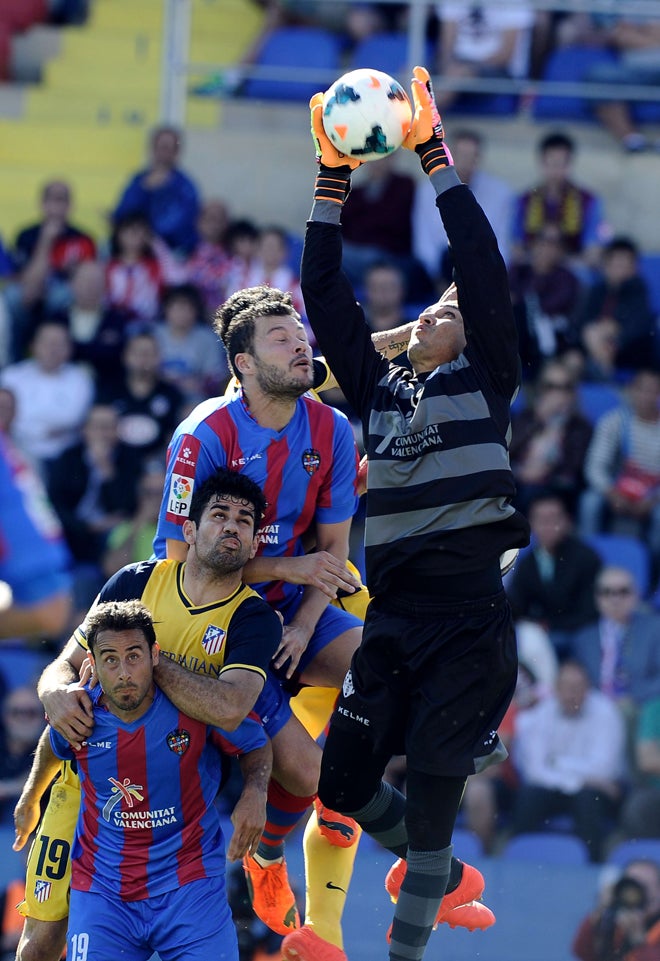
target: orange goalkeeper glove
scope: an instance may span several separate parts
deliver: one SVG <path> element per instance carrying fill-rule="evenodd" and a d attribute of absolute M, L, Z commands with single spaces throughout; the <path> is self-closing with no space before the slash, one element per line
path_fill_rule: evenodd
<path fill-rule="evenodd" d="M 413 69 L 414 75 L 411 84 L 414 108 L 411 129 L 403 142 L 402 146 L 417 153 L 420 158 L 423 169 L 429 175 L 442 168 L 454 164 L 451 154 L 444 142 L 444 132 L 441 118 L 434 97 L 430 75 L 425 68 L 418 66 Z"/>
<path fill-rule="evenodd" d="M 316 178 L 314 193 L 314 200 L 326 200 L 340 204 L 344 203 L 350 192 L 350 179 L 352 170 L 361 165 L 361 160 L 346 155 L 337 150 L 328 137 L 323 126 L 323 93 L 318 92 L 310 100 L 312 138 L 315 145 L 317 162 L 320 168 Z"/>

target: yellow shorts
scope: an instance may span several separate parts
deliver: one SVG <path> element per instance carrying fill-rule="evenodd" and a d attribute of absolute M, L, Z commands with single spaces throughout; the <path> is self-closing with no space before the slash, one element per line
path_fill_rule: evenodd
<path fill-rule="evenodd" d="M 26 872 L 25 899 L 17 907 L 21 915 L 41 921 L 57 921 L 68 917 L 71 873 L 71 848 L 80 805 L 80 784 L 77 774 L 72 770 L 70 762 L 63 762 L 61 770 L 51 789 L 49 802 L 39 825 L 28 856 Z"/>
<path fill-rule="evenodd" d="M 367 588 L 363 584 L 360 589 L 352 594 L 343 594 L 331 602 L 331 604 L 347 611 L 358 617 L 364 622 L 366 611 L 370 600 L 370 596 Z M 360 574 L 358 570 L 351 561 L 347 561 L 346 567 L 356 578 L 360 579 Z"/>

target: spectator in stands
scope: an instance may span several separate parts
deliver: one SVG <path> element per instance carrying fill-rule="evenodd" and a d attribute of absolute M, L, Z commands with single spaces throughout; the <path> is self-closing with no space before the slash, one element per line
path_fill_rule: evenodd
<path fill-rule="evenodd" d="M 615 882 L 608 885 L 601 893 L 595 910 L 585 917 L 579 926 L 572 944 L 573 955 L 581 961 L 657 961 L 660 957 L 658 942 L 658 922 L 660 918 L 660 868 L 656 862 L 648 859 L 638 858 L 628 863 Z"/>
<path fill-rule="evenodd" d="M 567 263 L 560 228 L 555 224 L 548 224 L 529 241 L 527 260 L 512 264 L 509 273 L 509 283 L 519 332 L 521 361 L 523 365 L 523 378 L 534 378 L 544 360 L 560 355 L 579 344 L 579 333 L 576 321 L 576 314 L 581 296 L 581 283 Z"/>
<path fill-rule="evenodd" d="M 462 128 L 452 131 L 452 155 L 456 171 L 462 182 L 468 185 L 485 212 L 496 234 L 500 251 L 507 263 L 510 255 L 510 227 L 512 215 L 513 189 L 505 180 L 482 169 L 484 142 L 481 133 L 475 129 Z M 439 284 L 442 277 L 443 287 L 451 281 L 451 264 L 448 258 L 448 244 L 446 234 L 440 218 L 428 217 L 429 204 L 435 202 L 434 190 L 428 178 L 421 178 L 416 182 L 412 217 L 414 254 L 424 266 L 429 276 Z"/>
<path fill-rule="evenodd" d="M 53 312 L 66 308 L 70 301 L 70 277 L 73 270 L 80 262 L 97 257 L 94 239 L 69 222 L 72 200 L 70 185 L 66 181 L 54 180 L 45 184 L 41 193 L 41 220 L 21 231 L 17 236 L 12 253 L 16 282 L 9 285 L 5 292 L 12 319 L 14 337 L 12 355 L 15 360 L 22 358 L 36 326 Z"/>
<path fill-rule="evenodd" d="M 627 838 L 660 838 L 660 696 L 651 698 L 642 704 L 638 716 L 634 742 L 635 783 L 625 800 L 621 814 L 621 828 Z"/>
<path fill-rule="evenodd" d="M 14 394 L 9 388 L 4 387 L 0 387 L 0 433 L 8 437 L 11 435 L 13 425 L 16 413 L 16 402 Z"/>
<path fill-rule="evenodd" d="M 600 198 L 585 188 L 577 185 L 570 177 L 576 150 L 575 141 L 564 132 L 553 132 L 543 136 L 537 147 L 541 178 L 535 186 L 515 198 L 512 234 L 514 259 L 525 261 L 531 239 L 543 231 L 548 224 L 555 224 L 559 227 L 567 256 L 575 270 L 581 269 L 581 275 L 585 277 L 585 268 L 592 268 L 598 261 L 603 243 L 607 240 L 607 228 L 604 222 L 603 204 Z"/>
<path fill-rule="evenodd" d="M 106 294 L 108 305 L 114 310 L 133 320 L 152 321 L 157 317 L 161 295 L 166 282 L 165 270 L 152 241 L 152 230 L 146 217 L 141 213 L 131 213 L 116 219 L 111 238 L 111 249 L 106 275 Z"/>
<path fill-rule="evenodd" d="M 616 382 L 619 374 L 616 367 L 621 335 L 621 329 L 619 323 L 612 317 L 603 317 L 596 323 L 586 324 L 581 331 L 581 341 L 582 369 L 580 379 L 588 383 L 596 383 L 612 385 Z"/>
<path fill-rule="evenodd" d="M 219 302 L 220 303 L 233 293 L 244 288 L 244 281 L 257 255 L 260 231 L 254 222 L 248 219 L 238 219 L 230 222 L 225 234 L 225 244 L 229 258 L 224 288 L 224 295 Z"/>
<path fill-rule="evenodd" d="M 31 768 L 33 753 L 44 727 L 44 717 L 43 708 L 37 696 L 35 688 L 26 686 L 13 689 L 3 699 L 0 732 L 0 824 L 13 824 L 13 809 L 22 791 L 25 780 Z"/>
<path fill-rule="evenodd" d="M 25 638 L 42 635 L 57 637 L 65 630 L 71 607 L 70 584 L 68 573 L 69 559 L 60 524 L 48 502 L 42 482 L 0 428 L 0 489 L 4 492 L 0 504 L 0 639 Z"/>
<path fill-rule="evenodd" d="M 224 201 L 219 199 L 208 199 L 202 205 L 197 223 L 198 235 L 199 239 L 186 264 L 186 279 L 198 287 L 204 300 L 207 320 L 212 320 L 216 309 L 226 298 L 225 288 L 229 257 L 226 244 L 226 235 L 229 224 L 229 211 Z"/>
<path fill-rule="evenodd" d="M 89 366 L 97 383 L 116 381 L 122 351 L 125 341 L 130 317 L 126 313 L 107 304 L 105 293 L 105 268 L 100 260 L 81 262 L 74 270 L 71 279 L 71 291 L 72 301 L 67 311 L 62 314 L 60 319 L 68 328 L 73 347 L 73 359 Z"/>
<path fill-rule="evenodd" d="M 532 533 L 532 546 L 517 562 L 507 582 L 506 588 L 515 620 L 533 622 L 545 630 L 558 658 L 565 658 L 572 649 L 572 639 L 575 632 L 596 621 L 597 611 L 594 596 L 596 577 L 602 565 L 599 555 L 574 533 L 572 519 L 562 498 L 557 494 L 550 491 L 545 494 L 541 493 L 530 503 L 528 516 Z"/>
<path fill-rule="evenodd" d="M 141 466 L 136 450 L 120 442 L 118 431 L 118 414 L 112 406 L 96 404 L 90 408 L 83 429 L 81 442 L 70 447 L 51 463 L 49 470 L 48 493 L 63 526 L 68 545 L 74 560 L 74 584 L 76 607 L 84 612 L 91 603 L 104 581 L 100 561 L 110 532 L 117 524 L 130 518 L 134 512 L 137 500 L 137 487 Z"/>
<path fill-rule="evenodd" d="M 148 166 L 136 174 L 127 184 L 113 213 L 113 221 L 115 225 L 127 215 L 140 214 L 146 218 L 152 229 L 173 251 L 182 256 L 188 256 L 194 249 L 198 240 L 197 225 L 200 203 L 197 187 L 191 178 L 178 167 L 183 135 L 176 127 L 165 125 L 156 128 L 150 136 L 150 157 Z"/>
<path fill-rule="evenodd" d="M 129 336 L 122 357 L 122 368 L 119 386 L 99 390 L 97 397 L 99 403 L 112 405 L 119 415 L 119 438 L 139 455 L 142 462 L 156 456 L 164 456 L 167 445 L 180 418 L 184 399 L 177 387 L 164 380 L 160 374 L 161 355 L 155 333 L 149 329 L 138 329 Z"/>
<path fill-rule="evenodd" d="M 581 496 L 579 523 L 580 532 L 586 536 L 606 530 L 614 530 L 641 537 L 649 545 L 656 566 L 660 557 L 660 372 L 654 370 L 638 370 L 626 391 L 629 402 L 603 415 L 597 422 L 585 461 L 585 479 L 587 487 Z"/>
<path fill-rule="evenodd" d="M 406 300 L 416 302 L 429 296 L 434 300 L 437 295 L 431 280 L 422 264 L 413 256 L 412 227 L 413 208 L 416 185 L 413 177 L 396 169 L 394 158 L 387 157 L 375 163 L 368 163 L 359 168 L 360 177 L 355 176 L 351 194 L 351 202 L 345 206 L 342 215 L 343 253 L 343 268 L 355 286 L 362 290 L 365 270 L 376 261 L 389 260 L 400 266 L 406 276 Z"/>
<path fill-rule="evenodd" d="M 405 302 L 406 283 L 404 274 L 400 267 L 388 261 L 376 261 L 367 268 L 364 277 L 364 296 L 362 304 L 367 322 L 373 332 L 392 330 L 416 318 L 417 313 L 407 308 Z"/>
<path fill-rule="evenodd" d="M 435 7 L 440 29 L 438 72 L 444 80 L 462 80 L 524 77 L 528 75 L 531 35 L 534 18 L 532 6 L 523 0 L 508 1 L 497 3 L 469 3 L 453 0 L 440 0 Z M 460 92 L 448 89 L 441 84 L 435 98 L 439 109 L 442 113 L 460 97 Z"/>
<path fill-rule="evenodd" d="M 660 20 L 656 17 L 624 13 L 597 18 L 597 32 L 596 41 L 604 45 L 612 52 L 613 56 L 594 63 L 590 68 L 585 79 L 591 82 L 623 87 L 621 99 L 597 101 L 594 108 L 597 117 L 609 133 L 618 141 L 625 151 L 635 153 L 653 147 L 645 134 L 640 131 L 629 102 L 624 99 L 626 85 L 651 86 L 660 84 Z"/>
<path fill-rule="evenodd" d="M 121 522 L 110 531 L 102 558 L 102 566 L 105 580 L 125 565 L 147 559 L 151 556 L 153 540 L 155 536 L 160 505 L 165 483 L 165 471 L 159 460 L 147 463 L 138 483 L 137 496 L 137 505 L 131 517 Z"/>
<path fill-rule="evenodd" d="M 625 732 L 623 719 L 616 705 L 605 694 L 589 688 L 589 680 L 583 667 L 575 662 L 566 661 L 560 667 L 554 693 L 520 715 L 517 721 L 513 747 L 513 760 L 521 780 L 515 800 L 512 825 L 514 834 L 542 831 L 549 819 L 561 815 L 571 815 L 575 832 L 586 844 L 591 862 L 602 861 L 609 820 L 616 814 L 621 799 L 625 766 Z"/>
<path fill-rule="evenodd" d="M 0 374 L 0 385 L 10 389 L 16 398 L 16 414 L 13 424 L 12 437 L 39 470 L 45 470 L 48 463 L 77 439 L 93 396 L 93 382 L 89 371 L 80 364 L 71 362 L 72 347 L 71 339 L 66 327 L 59 323 L 45 322 L 36 329 L 32 342 L 30 358 L 8 366 Z"/>
<path fill-rule="evenodd" d="M 243 287 L 252 287 L 264 284 L 290 293 L 296 310 L 304 316 L 305 312 L 298 274 L 289 264 L 290 244 L 287 232 L 276 224 L 262 228 L 259 234 L 254 259 L 250 262 Z M 312 328 L 307 328 L 310 335 Z"/>
<path fill-rule="evenodd" d="M 641 704 L 660 695 L 660 615 L 641 607 L 638 587 L 631 572 L 625 568 L 607 565 L 599 572 L 595 586 L 596 619 L 576 632 L 572 642 L 573 657 L 582 664 L 593 686 L 616 701 L 627 717 L 632 718 Z"/>
<path fill-rule="evenodd" d="M 219 393 L 229 378 L 225 354 L 210 326 L 205 323 L 203 302 L 198 290 L 192 283 L 166 288 L 161 301 L 162 321 L 153 327 L 161 355 L 161 372 L 164 379 L 178 388 L 185 403 L 191 406 L 210 396 Z"/>
<path fill-rule="evenodd" d="M 655 319 L 650 303 L 648 285 L 640 273 L 639 252 L 636 243 L 627 236 L 616 236 L 605 246 L 598 275 L 588 286 L 577 319 L 579 329 L 614 319 L 619 327 L 615 365 L 618 370 L 637 369 L 646 365 L 654 353 Z"/>
<path fill-rule="evenodd" d="M 592 436 L 592 424 L 580 411 L 576 386 L 569 369 L 558 359 L 547 361 L 540 372 L 534 388 L 531 403 L 513 415 L 510 460 L 517 487 L 517 504 L 520 510 L 526 511 L 532 498 L 540 491 L 553 490 L 566 498 L 574 510 L 578 496 L 583 487 L 583 463 Z"/>

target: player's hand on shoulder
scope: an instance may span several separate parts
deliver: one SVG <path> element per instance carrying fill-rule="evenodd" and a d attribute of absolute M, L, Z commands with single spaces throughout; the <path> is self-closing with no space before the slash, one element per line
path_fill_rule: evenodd
<path fill-rule="evenodd" d="M 60 689 L 55 689 L 42 697 L 42 702 L 50 725 L 70 743 L 74 750 L 78 750 L 82 747 L 82 743 L 89 735 L 93 728 L 93 710 L 89 694 L 77 683 Z"/>

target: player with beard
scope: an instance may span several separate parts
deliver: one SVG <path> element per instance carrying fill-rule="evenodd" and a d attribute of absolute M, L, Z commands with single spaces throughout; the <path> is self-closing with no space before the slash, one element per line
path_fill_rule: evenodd
<path fill-rule="evenodd" d="M 225 844 L 215 801 L 222 779 L 222 754 L 238 755 L 252 797 L 248 803 L 257 815 L 245 844 L 231 843 L 227 856 L 234 859 L 257 842 L 264 822 L 266 789 L 271 761 L 270 745 L 257 718 L 247 718 L 231 733 L 198 722 L 172 704 L 153 681 L 160 654 L 150 611 L 137 601 L 101 604 L 87 619 L 87 635 L 91 660 L 98 684 L 86 690 L 92 704 L 94 727 L 84 745 L 77 751 L 57 732 L 50 730 L 51 746 L 58 757 L 76 762 L 80 774 L 82 797 L 74 841 L 68 937 L 69 956 L 94 961 L 122 955 L 146 961 L 156 950 L 162 958 L 239 961 L 238 946 L 225 886 Z"/>
<path fill-rule="evenodd" d="M 140 562 L 121 569 L 103 586 L 97 602 L 141 600 L 153 614 L 161 658 L 155 669 L 155 680 L 167 696 L 181 678 L 183 693 L 169 698 L 187 714 L 205 723 L 232 731 L 253 708 L 261 716 L 278 758 L 268 796 L 292 796 L 303 811 L 311 804 L 318 774 L 320 751 L 292 714 L 280 684 L 269 672 L 269 663 L 281 640 L 281 621 L 257 593 L 242 583 L 242 570 L 258 546 L 256 537 L 265 505 L 261 489 L 245 475 L 220 469 L 198 488 L 183 532 L 190 547 L 186 564 L 169 560 Z M 78 779 L 69 762 L 61 766 L 50 752 L 39 752 L 15 812 L 17 848 L 21 848 L 39 820 L 39 800 L 54 776 L 58 776 L 28 860 L 25 901 L 20 908 L 27 920 L 17 955 L 19 961 L 54 961 L 61 955 L 66 927 L 70 870 L 69 853 L 80 799 Z M 52 726 L 78 750 L 91 731 L 93 714 L 89 694 L 75 682 L 87 653 L 86 626 L 82 624 L 41 678 L 38 689 Z M 241 818 L 233 814 L 235 833 L 242 833 Z M 291 757 L 303 757 L 303 765 L 293 767 Z M 195 694 L 201 682 L 206 700 Z"/>
<path fill-rule="evenodd" d="M 244 577 L 284 617 L 283 641 L 272 664 L 293 690 L 302 684 L 340 689 L 353 651 L 359 643 L 367 593 L 346 569 L 350 523 L 357 504 L 356 483 L 357 453 L 351 428 L 344 415 L 314 399 L 309 390 L 327 386 L 328 371 L 321 361 L 313 359 L 306 332 L 288 294 L 263 286 L 238 291 L 216 312 L 215 325 L 240 386 L 237 392 L 202 403 L 178 428 L 168 450 L 168 474 L 155 547 L 156 554 L 184 558 L 186 548 L 181 535 L 191 493 L 219 464 L 246 473 L 262 487 L 268 504 L 256 557 L 246 565 Z M 306 906 L 305 926 L 288 935 L 283 956 L 301 961 L 346 961 L 340 924 L 360 832 L 354 822 L 318 804 L 305 834 Z M 283 811 L 280 825 L 269 818 L 265 837 L 255 857 L 244 859 L 256 913 L 273 929 L 287 935 L 292 895 L 286 877 L 281 840 L 294 812 Z M 452 908 L 471 900 L 476 894 L 465 891 L 461 871 L 457 861 L 450 886 Z M 402 351 L 401 330 L 378 334 L 377 349 L 394 356 Z M 344 610 L 360 594 L 360 617 Z M 450 919 L 452 924 L 463 924 L 457 908 Z M 310 534 L 316 547 L 312 553 L 306 551 Z"/>

